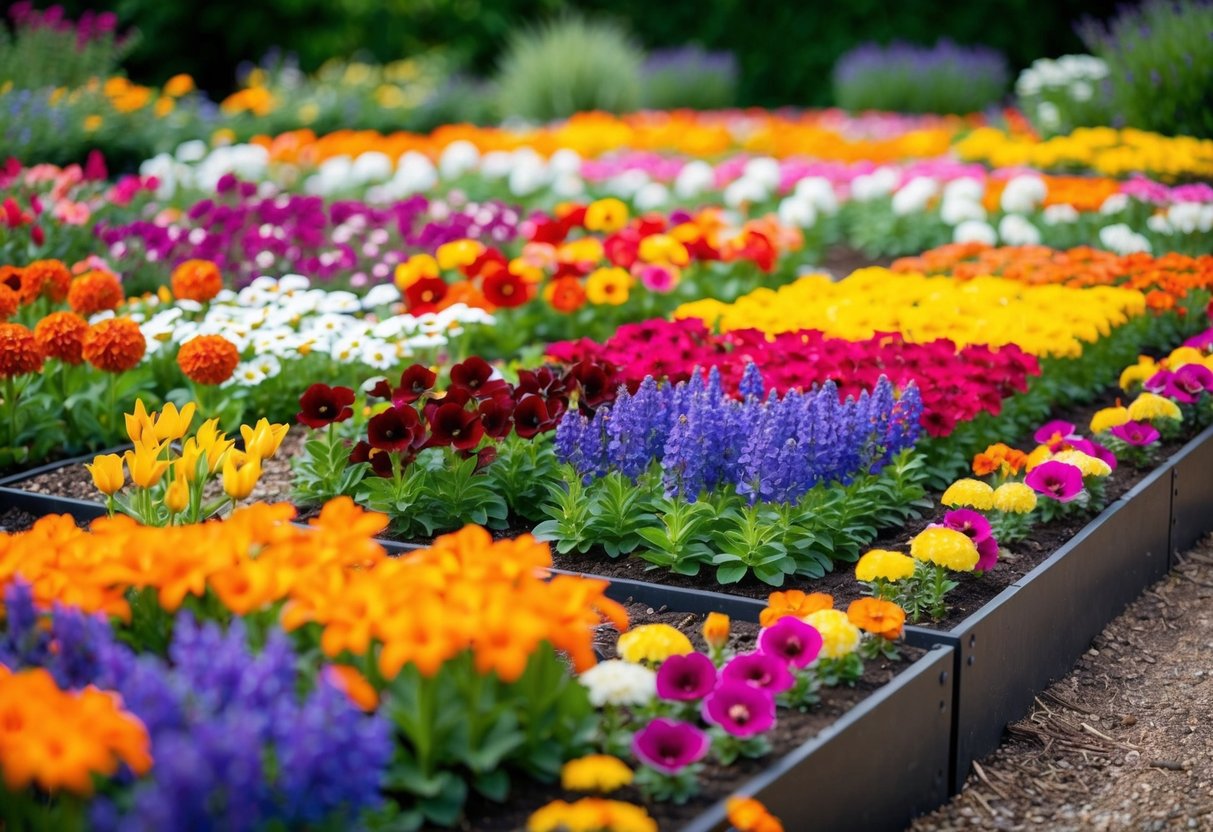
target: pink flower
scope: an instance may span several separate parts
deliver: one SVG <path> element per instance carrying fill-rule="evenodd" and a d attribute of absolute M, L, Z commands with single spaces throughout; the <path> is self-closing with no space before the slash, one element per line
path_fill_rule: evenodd
<path fill-rule="evenodd" d="M 1082 473 L 1077 466 L 1054 460 L 1049 460 L 1035 467 L 1025 478 L 1024 482 L 1035 491 L 1063 503 L 1071 501 L 1080 495 L 1084 489 Z"/>
<path fill-rule="evenodd" d="M 757 735 L 770 729 L 775 724 L 775 701 L 771 694 L 764 690 L 740 681 L 724 681 L 703 701 L 702 714 L 706 721 L 723 729 L 733 736 L 746 737 Z"/>
<path fill-rule="evenodd" d="M 814 661 L 819 654 L 823 643 L 822 635 L 815 628 L 797 618 L 790 616 L 785 616 L 769 627 L 763 629 L 759 634 L 758 643 L 762 653 L 780 658 L 793 667 L 804 668 Z"/>
<path fill-rule="evenodd" d="M 780 656 L 771 655 L 758 651 L 738 655 L 721 669 L 721 683 L 737 681 L 776 694 L 791 688 L 796 681 L 788 668 L 787 661 Z"/>
<path fill-rule="evenodd" d="M 677 268 L 673 266 L 656 264 L 646 264 L 639 269 L 639 277 L 643 285 L 650 291 L 663 294 L 669 292 L 677 285 L 679 278 L 679 273 Z"/>
<path fill-rule="evenodd" d="M 1059 446 L 1071 438 L 1076 438 L 1075 427 L 1072 423 L 1061 420 L 1054 420 L 1040 427 L 1033 436 L 1037 443 L 1049 445 L 1052 451 L 1058 450 Z"/>
<path fill-rule="evenodd" d="M 709 657 L 701 653 L 694 652 L 689 654 L 670 656 L 663 661 L 657 672 L 656 681 L 658 696 L 664 700 L 681 701 L 695 701 L 701 699 L 713 690 L 717 681 L 717 670 Z"/>
<path fill-rule="evenodd" d="M 974 567 L 975 571 L 989 572 L 997 563 L 999 552 L 999 546 L 996 539 L 991 535 L 978 544 L 977 547 L 979 558 Z"/>
<path fill-rule="evenodd" d="M 643 763 L 666 774 L 675 774 L 702 759 L 711 747 L 707 734 L 689 723 L 658 717 L 636 733 L 632 745 L 633 754 Z"/>
<path fill-rule="evenodd" d="M 65 199 L 56 203 L 52 213 L 55 218 L 67 225 L 79 226 L 87 223 L 91 215 L 91 211 L 85 203 L 72 201 Z"/>
<path fill-rule="evenodd" d="M 971 538 L 975 544 L 980 544 L 991 537 L 991 527 L 989 521 L 981 514 L 970 509 L 955 509 L 946 513 L 943 519 L 943 526 L 962 532 Z"/>
<path fill-rule="evenodd" d="M 1110 429 L 1110 433 L 1125 444 L 1136 447 L 1142 447 L 1150 445 L 1158 441 L 1160 437 L 1159 431 L 1150 424 L 1136 421 L 1129 421 Z"/>

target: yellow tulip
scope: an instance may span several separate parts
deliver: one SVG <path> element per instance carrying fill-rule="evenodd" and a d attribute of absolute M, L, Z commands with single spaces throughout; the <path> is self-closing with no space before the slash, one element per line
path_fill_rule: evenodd
<path fill-rule="evenodd" d="M 206 455 L 209 474 L 214 474 L 219 470 L 223 462 L 225 454 L 233 447 L 234 441 L 226 438 L 225 434 L 218 430 L 218 418 L 205 421 L 196 432 L 195 437 L 198 446 Z"/>
<path fill-rule="evenodd" d="M 145 437 L 151 439 L 155 433 L 155 423 L 146 409 L 142 399 L 136 399 L 134 413 L 124 415 L 127 433 L 131 442 L 137 444 Z"/>
<path fill-rule="evenodd" d="M 192 483 L 198 478 L 198 463 L 204 454 L 195 437 L 190 437 L 183 445 L 180 457 L 173 463 L 174 477 Z"/>
<path fill-rule="evenodd" d="M 188 506 L 190 497 L 190 492 L 188 484 L 186 480 L 181 478 L 175 478 L 170 484 L 165 494 L 164 501 L 170 512 L 174 514 L 180 513 Z"/>
<path fill-rule="evenodd" d="M 158 442 L 173 441 L 182 438 L 189 429 L 197 407 L 193 402 L 186 404 L 179 412 L 175 404 L 169 401 L 155 419 L 155 437 Z"/>
<path fill-rule="evenodd" d="M 130 474 L 132 482 L 137 486 L 143 488 L 151 488 L 157 484 L 169 467 L 168 461 L 159 459 L 163 447 L 156 445 L 150 445 L 143 443 L 137 443 L 133 451 L 126 451 L 124 455 Z"/>
<path fill-rule="evenodd" d="M 115 454 L 97 455 L 92 463 L 85 465 L 90 474 L 97 489 L 108 496 L 112 495 L 123 487 L 125 480 L 122 458 Z"/>
<path fill-rule="evenodd" d="M 235 501 L 243 500 L 250 495 L 257 483 L 262 473 L 260 457 L 248 456 L 241 462 L 237 462 L 237 454 L 232 453 L 227 455 L 223 464 L 223 487 L 226 494 Z"/>
<path fill-rule="evenodd" d="M 289 429 L 289 424 L 272 424 L 265 418 L 261 418 L 254 427 L 242 425 L 240 429 L 246 452 L 262 459 L 272 458 L 280 446 Z"/>

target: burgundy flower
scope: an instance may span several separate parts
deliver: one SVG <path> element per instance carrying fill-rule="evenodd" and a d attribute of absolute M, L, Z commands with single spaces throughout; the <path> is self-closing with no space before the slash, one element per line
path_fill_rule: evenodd
<path fill-rule="evenodd" d="M 1081 471 L 1077 466 L 1054 460 L 1050 460 L 1040 464 L 1026 475 L 1024 482 L 1037 492 L 1061 502 L 1068 502 L 1076 498 L 1083 490 L 1083 479 Z"/>
<path fill-rule="evenodd" d="M 484 470 L 496 460 L 498 453 L 497 447 L 493 445 L 489 445 L 475 452 L 476 460 L 474 471 L 477 472 Z M 469 451 L 463 453 L 468 454 L 474 453 Z"/>
<path fill-rule="evenodd" d="M 735 681 L 745 683 L 773 694 L 779 693 L 790 688 L 796 681 L 787 666 L 787 662 L 780 656 L 769 655 L 761 651 L 757 651 L 737 655 L 721 669 L 721 683 Z"/>
<path fill-rule="evenodd" d="M 419 445 L 425 434 L 425 430 L 415 409 L 407 406 L 394 406 L 370 418 L 367 430 L 369 444 L 375 449 L 394 452 L 403 451 L 415 445 Z"/>
<path fill-rule="evenodd" d="M 368 442 L 359 441 L 351 450 L 349 460 L 351 464 L 369 462 L 373 473 L 378 476 L 386 478 L 392 476 L 391 454 L 374 448 Z"/>
<path fill-rule="evenodd" d="M 702 715 L 707 722 L 720 727 L 733 736 L 746 737 L 757 735 L 770 729 L 775 724 L 775 702 L 773 696 L 765 690 L 741 681 L 722 681 L 718 686 L 703 702 Z"/>
<path fill-rule="evenodd" d="M 605 362 L 583 360 L 571 367 L 568 373 L 569 383 L 575 383 L 580 392 L 580 401 L 585 409 L 595 409 L 600 406 L 614 401 L 617 396 L 618 387 L 613 366 Z"/>
<path fill-rule="evenodd" d="M 502 397 L 484 400 L 476 409 L 486 434 L 494 438 L 501 439 L 509 435 L 512 428 L 513 401 L 507 398 Z"/>
<path fill-rule="evenodd" d="M 461 404 L 452 402 L 441 404 L 428 414 L 431 436 L 429 447 L 451 446 L 459 450 L 469 450 L 477 444 L 483 436 L 485 430 L 478 413 L 465 410 Z"/>
<path fill-rule="evenodd" d="M 702 759 L 711 747 L 707 734 L 689 723 L 658 717 L 636 733 L 633 739 L 632 750 L 635 757 L 643 763 L 666 774 L 675 774 Z"/>
<path fill-rule="evenodd" d="M 555 372 L 552 368 L 546 366 L 533 370 L 518 370 L 518 382 L 515 386 L 515 396 L 519 399 L 528 394 L 538 395 L 546 399 L 554 397 L 566 396 L 568 392 L 568 384 L 564 375 Z"/>
<path fill-rule="evenodd" d="M 330 424 L 344 421 L 352 417 L 353 411 L 351 406 L 355 399 L 355 392 L 349 387 L 332 387 L 319 383 L 310 386 L 302 395 L 300 399 L 301 410 L 297 415 L 298 422 L 314 429 L 323 428 Z"/>
<path fill-rule="evenodd" d="M 422 395 L 433 389 L 438 376 L 428 368 L 419 364 L 413 364 L 402 373 L 399 387 L 392 388 L 386 379 L 379 381 L 371 391 L 371 395 L 392 401 L 394 405 L 399 406 L 417 401 Z"/>
<path fill-rule="evenodd" d="M 1136 447 L 1142 447 L 1150 445 L 1158 441 L 1160 437 L 1160 432 L 1147 422 L 1129 421 L 1110 429 L 1110 433 L 1125 444 Z"/>
<path fill-rule="evenodd" d="M 793 616 L 784 616 L 774 624 L 763 629 L 759 634 L 758 643 L 762 653 L 779 658 L 793 667 L 804 668 L 817 659 L 823 644 L 822 636 L 816 628 Z"/>
<path fill-rule="evenodd" d="M 477 356 L 473 356 L 460 363 L 453 366 L 450 371 L 451 389 L 464 389 L 473 397 L 478 399 L 489 398 L 500 392 L 508 389 L 506 383 L 503 379 L 492 379 L 493 369 L 484 359 Z"/>
<path fill-rule="evenodd" d="M 659 667 L 656 677 L 657 692 L 659 697 L 666 700 L 681 701 L 695 701 L 701 699 L 715 688 L 717 677 L 717 670 L 709 657 L 701 653 L 694 652 L 689 654 L 669 656 Z"/>
<path fill-rule="evenodd" d="M 944 515 L 943 522 L 944 526 L 962 532 L 971 538 L 975 544 L 979 544 L 991 537 L 991 527 L 989 522 L 981 513 L 968 509 L 956 509 L 948 512 Z"/>
<path fill-rule="evenodd" d="M 555 429 L 558 419 L 552 415 L 546 402 L 539 396 L 529 395 L 517 403 L 513 414 L 515 430 L 518 436 L 528 439 L 532 438 L 538 434 Z"/>

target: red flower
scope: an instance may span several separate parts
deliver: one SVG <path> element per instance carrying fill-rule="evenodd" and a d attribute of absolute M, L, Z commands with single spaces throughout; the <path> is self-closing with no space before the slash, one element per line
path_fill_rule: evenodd
<path fill-rule="evenodd" d="M 431 436 L 428 447 L 439 447 L 449 445 L 459 450 L 469 450 L 477 444 L 484 435 L 485 430 L 478 413 L 466 411 L 461 405 L 452 402 L 440 405 L 428 414 Z"/>
<path fill-rule="evenodd" d="M 425 435 L 425 430 L 415 409 L 407 406 L 395 406 L 372 417 L 367 424 L 367 435 L 370 446 L 377 450 L 396 452 L 404 451 L 413 447 L 420 447 Z"/>
<path fill-rule="evenodd" d="M 470 264 L 463 269 L 464 274 L 470 278 L 490 275 L 507 267 L 509 262 L 502 252 L 494 248 L 487 248 Z"/>
<path fill-rule="evenodd" d="M 437 375 L 427 367 L 419 364 L 413 364 L 402 373 L 399 387 L 392 388 L 386 379 L 379 381 L 371 391 L 371 395 L 380 398 L 391 400 L 394 406 L 399 406 L 415 402 L 427 392 L 433 389 L 437 379 Z"/>
<path fill-rule="evenodd" d="M 453 366 L 450 371 L 451 389 L 462 389 L 466 391 L 473 397 L 479 399 L 489 398 L 508 388 L 504 379 L 492 379 L 493 369 L 485 360 L 477 356 L 473 356 L 460 363 Z"/>
<path fill-rule="evenodd" d="M 410 285 L 405 290 L 405 295 L 409 311 L 414 312 L 432 311 L 445 297 L 449 288 L 445 281 L 437 277 L 422 277 Z"/>
<path fill-rule="evenodd" d="M 314 429 L 323 428 L 330 424 L 344 421 L 352 417 L 353 411 L 351 406 L 355 399 L 355 392 L 349 387 L 331 387 L 319 382 L 310 386 L 300 398 L 301 411 L 297 415 L 298 422 Z"/>
<path fill-rule="evenodd" d="M 2 205 L 5 225 L 9 228 L 17 228 L 32 222 L 33 218 L 29 213 L 23 211 L 15 200 L 11 197 L 5 199 Z"/>
<path fill-rule="evenodd" d="M 513 308 L 525 304 L 529 298 L 527 285 L 520 277 L 507 269 L 501 268 L 484 278 L 483 285 L 483 291 L 486 299 L 496 306 L 504 308 Z"/>
<path fill-rule="evenodd" d="M 351 451 L 349 459 L 351 464 L 369 462 L 373 473 L 378 476 L 386 478 L 392 476 L 392 466 L 391 455 L 384 451 L 374 448 L 367 442 L 358 441 Z"/>
<path fill-rule="evenodd" d="M 638 258 L 639 238 L 633 229 L 625 229 L 605 238 L 603 245 L 605 257 L 614 265 L 629 270 Z"/>
<path fill-rule="evenodd" d="M 555 428 L 557 420 L 551 413 L 546 402 L 540 396 L 528 395 L 521 399 L 517 404 L 514 411 L 515 431 L 522 438 L 532 438 L 538 434 Z"/>
<path fill-rule="evenodd" d="M 477 409 L 485 433 L 494 438 L 501 439 L 509 435 L 512 427 L 513 400 L 504 397 L 484 400 Z"/>
<path fill-rule="evenodd" d="M 584 360 L 574 365 L 569 371 L 568 379 L 575 384 L 580 391 L 580 402 L 585 406 L 592 409 L 616 400 L 618 385 L 614 377 L 614 367 L 609 364 Z"/>

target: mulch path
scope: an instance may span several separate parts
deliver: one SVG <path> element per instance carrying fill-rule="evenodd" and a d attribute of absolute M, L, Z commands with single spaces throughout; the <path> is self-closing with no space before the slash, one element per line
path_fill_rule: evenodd
<path fill-rule="evenodd" d="M 1044 829 L 1060 832 L 1091 830 L 1095 832 L 1213 829 L 1213 599 L 1213 537 L 1183 557 L 1174 571 L 1140 598 L 1098 636 L 1071 674 L 1041 694 L 1029 716 L 1010 726 L 1004 743 L 994 754 L 974 766 L 962 793 L 937 811 L 914 822 L 910 832 L 948 832 L 980 828 L 1005 832 Z"/>

